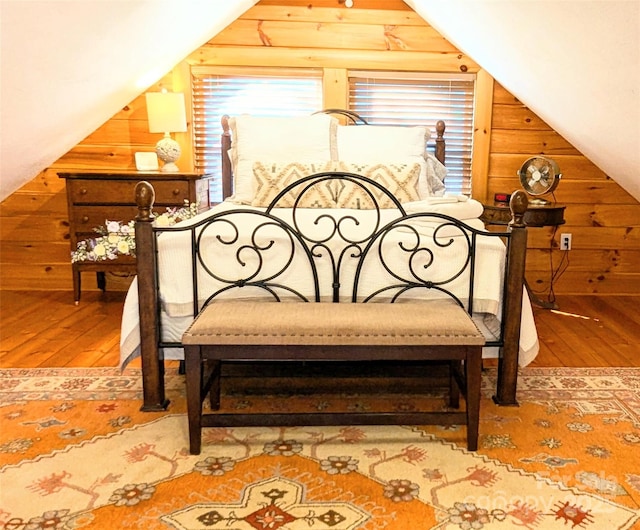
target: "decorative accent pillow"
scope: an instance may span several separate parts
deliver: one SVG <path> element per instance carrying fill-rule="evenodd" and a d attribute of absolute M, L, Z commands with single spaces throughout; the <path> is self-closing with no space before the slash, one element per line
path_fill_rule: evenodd
<path fill-rule="evenodd" d="M 233 141 L 230 155 L 234 177 L 234 198 L 237 202 L 251 204 L 254 198 L 253 181 L 253 165 L 256 160 L 310 162 L 321 160 L 330 160 L 335 158 L 332 154 L 332 142 L 338 122 L 335 118 L 325 114 L 295 117 L 266 117 L 243 115 L 230 119 L 229 123 Z"/>
<path fill-rule="evenodd" d="M 341 172 L 352 173 L 365 176 L 380 184 L 385 188 L 402 203 L 410 202 L 419 200 L 418 185 L 421 170 L 421 166 L 410 157 L 407 161 L 388 163 L 347 162 L 339 161 L 336 169 Z M 361 186 L 348 182 L 341 182 L 341 189 L 338 189 L 337 204 L 338 208 L 370 209 L 375 208 L 372 199 Z M 374 188 L 370 189 L 380 208 L 395 208 L 394 203 L 380 190 Z"/>
<path fill-rule="evenodd" d="M 430 195 L 427 161 L 425 160 L 427 143 L 430 137 L 430 132 L 428 128 L 423 126 L 413 126 L 354 125 L 346 126 L 339 125 L 336 131 L 338 160 L 353 160 L 371 162 L 405 160 L 411 160 L 420 165 L 420 177 L 418 185 L 418 192 L 422 200 Z"/>
<path fill-rule="evenodd" d="M 275 161 L 265 162 L 257 161 L 253 163 L 253 188 L 255 193 L 251 206 L 267 207 L 279 192 L 289 185 L 305 177 L 310 175 L 334 170 L 334 162 L 327 160 L 319 162 L 281 162 Z M 297 206 L 305 208 L 334 208 L 336 204 L 335 195 L 332 191 L 331 181 L 326 181 L 307 189 Z M 295 200 L 304 189 L 300 185 L 279 200 L 278 207 L 290 208 L 294 206 Z"/>
<path fill-rule="evenodd" d="M 427 179 L 429 186 L 429 191 L 431 196 L 436 197 L 443 196 L 446 190 L 445 181 L 447 173 L 447 168 L 433 155 L 429 153 L 426 157 L 427 167 Z"/>

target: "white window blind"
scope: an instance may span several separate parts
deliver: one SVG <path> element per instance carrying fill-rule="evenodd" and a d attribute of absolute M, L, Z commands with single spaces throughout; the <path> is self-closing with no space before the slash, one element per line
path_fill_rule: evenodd
<path fill-rule="evenodd" d="M 308 115 L 322 109 L 322 73 L 317 70 L 300 70 L 249 68 L 224 69 L 209 67 L 195 67 L 191 69 L 192 79 L 194 151 L 194 163 L 196 170 L 221 176 L 221 160 L 220 139 L 222 131 L 221 118 L 226 114 L 230 116 L 245 114 L 270 117 Z M 221 178 L 214 178 L 211 184 L 211 201 L 222 201 Z"/>
<path fill-rule="evenodd" d="M 448 192 L 471 194 L 471 168 L 473 129 L 475 75 L 471 74 L 435 74 L 388 72 L 373 72 L 351 71 L 349 75 L 349 108 L 373 125 L 426 125 L 431 129 L 432 137 L 429 145 L 434 146 L 435 126 L 438 120 L 444 120 L 446 124 L 446 165 L 448 172 L 445 183 Z"/>

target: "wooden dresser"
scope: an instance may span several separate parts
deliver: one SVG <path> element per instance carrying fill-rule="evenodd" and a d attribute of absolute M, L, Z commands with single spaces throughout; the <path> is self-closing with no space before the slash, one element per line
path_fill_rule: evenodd
<path fill-rule="evenodd" d="M 142 180 L 150 181 L 155 190 L 155 202 L 154 213 L 159 214 L 165 212 L 167 207 L 183 207 L 185 199 L 190 203 L 197 203 L 200 211 L 210 208 L 209 195 L 209 184 L 211 176 L 193 173 L 163 173 L 158 171 L 152 172 L 77 171 L 77 172 L 58 172 L 59 177 L 66 180 L 71 251 L 75 250 L 79 241 L 96 237 L 95 227 L 104 226 L 105 220 L 122 222 L 126 223 L 133 219 L 137 213 L 135 202 L 135 185 Z M 134 274 L 136 270 L 135 257 L 121 256 L 116 259 L 96 262 L 85 261 L 72 264 L 74 299 L 77 305 L 80 299 L 81 289 L 81 273 L 87 271 L 97 272 L 98 285 L 103 291 L 106 287 L 105 272 L 113 272 Z"/>

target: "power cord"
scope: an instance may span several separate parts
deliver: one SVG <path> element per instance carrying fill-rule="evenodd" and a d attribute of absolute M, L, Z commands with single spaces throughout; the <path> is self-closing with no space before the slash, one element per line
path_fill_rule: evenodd
<path fill-rule="evenodd" d="M 550 240 L 549 253 L 550 277 L 549 282 L 549 286 L 547 294 L 547 301 L 551 304 L 555 304 L 556 300 L 556 297 L 554 288 L 555 284 L 562 275 L 567 269 L 569 265 L 569 251 L 561 251 L 562 253 L 560 260 L 556 268 L 554 264 L 553 254 L 555 237 L 559 227 L 554 225 Z M 542 290 L 534 293 L 538 295 L 545 294 Z"/>
<path fill-rule="evenodd" d="M 555 237 L 558 227 L 556 226 L 553 231 L 551 242 L 551 247 L 549 253 L 550 269 L 551 273 L 548 299 L 550 303 L 555 303 L 556 298 L 554 290 L 554 286 L 557 281 L 568 268 L 570 263 L 568 250 L 562 250 L 560 261 L 556 269 L 554 271 L 553 254 L 553 241 L 555 241 Z"/>

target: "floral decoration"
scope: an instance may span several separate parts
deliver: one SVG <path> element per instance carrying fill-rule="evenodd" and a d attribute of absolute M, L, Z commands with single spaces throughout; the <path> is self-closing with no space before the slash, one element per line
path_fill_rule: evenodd
<path fill-rule="evenodd" d="M 71 263 L 90 261 L 96 262 L 116 259 L 120 256 L 130 256 L 135 257 L 135 221 L 124 222 L 105 220 L 105 225 L 94 228 L 94 232 L 99 233 L 98 237 L 85 240 L 78 242 L 76 250 L 71 252 Z M 197 213 L 197 203 L 189 204 L 186 199 L 184 206 L 179 208 L 167 208 L 166 212 L 156 217 L 155 224 L 161 227 L 172 226 L 181 221 L 194 217 Z"/>

